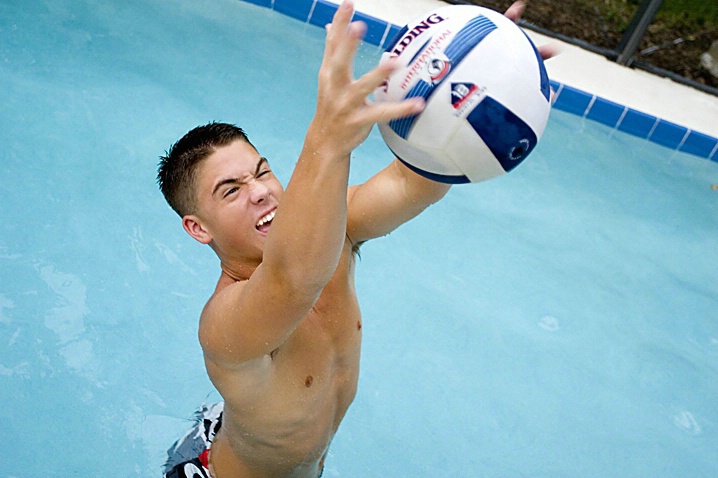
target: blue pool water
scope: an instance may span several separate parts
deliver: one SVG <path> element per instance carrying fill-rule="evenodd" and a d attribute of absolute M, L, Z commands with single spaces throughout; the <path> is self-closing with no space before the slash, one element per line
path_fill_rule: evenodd
<path fill-rule="evenodd" d="M 332 445 L 325 477 L 441 476 L 470 477 L 713 477 L 718 467 L 718 193 L 709 187 L 718 181 L 717 163 L 671 151 L 555 110 L 543 140 L 531 158 L 508 176 L 481 184 L 454 188 L 446 199 L 392 235 L 365 245 L 357 271 L 357 286 L 365 318 L 365 337 L 359 393 Z M 193 411 L 202 401 L 218 399 L 206 377 L 196 336 L 197 317 L 217 278 L 218 263 L 210 251 L 189 239 L 157 190 L 154 179 L 157 157 L 189 128 L 214 119 L 240 123 L 286 183 L 313 111 L 317 72 L 323 45 L 322 30 L 236 0 L 52 1 L 0 2 L 0 145 L 0 434 L 1 478 L 92 476 L 133 477 L 158 476 L 166 448 L 183 432 Z M 363 181 L 389 161 L 388 151 L 376 131 L 354 154 L 352 182 Z M 367 71 L 380 57 L 377 48 L 364 46 L 357 57 L 359 72 Z"/>

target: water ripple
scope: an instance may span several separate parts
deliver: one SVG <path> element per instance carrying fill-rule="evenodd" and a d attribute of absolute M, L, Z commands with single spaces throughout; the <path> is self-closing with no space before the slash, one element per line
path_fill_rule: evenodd
<path fill-rule="evenodd" d="M 560 329 L 560 324 L 559 320 L 555 317 L 551 315 L 544 315 L 538 322 L 539 327 L 540 327 L 547 331 L 554 332 Z"/>
<path fill-rule="evenodd" d="M 682 411 L 673 417 L 673 421 L 675 425 L 679 428 L 692 435 L 696 435 L 701 434 L 702 430 L 701 426 L 697 422 L 695 418 L 691 412 L 687 411 Z"/>

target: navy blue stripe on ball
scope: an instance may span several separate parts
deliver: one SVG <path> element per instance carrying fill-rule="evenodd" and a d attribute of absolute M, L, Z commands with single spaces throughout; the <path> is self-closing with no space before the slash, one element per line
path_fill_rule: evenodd
<path fill-rule="evenodd" d="M 528 156 L 537 144 L 538 139 L 531 127 L 515 114 L 491 97 L 485 97 L 473 110 L 467 117 L 469 123 L 491 151 L 506 172 L 511 171 Z"/>
<path fill-rule="evenodd" d="M 433 37 L 430 37 L 417 51 L 407 64 L 408 65 L 412 64 L 416 59 L 424 50 Z"/>
<path fill-rule="evenodd" d="M 469 178 L 464 175 L 444 175 L 428 172 L 416 167 L 399 157 L 395 155 L 402 163 L 411 170 L 420 175 L 426 178 L 434 181 L 443 183 L 448 184 L 465 184 L 470 182 Z"/>
<path fill-rule="evenodd" d="M 395 119 L 389 122 L 389 125 L 392 130 L 403 139 L 407 139 L 410 131 L 419 116 L 420 115 L 413 115 Z M 410 90 L 404 98 L 407 99 L 417 97 L 421 97 L 427 100 L 434 88 L 428 83 L 420 79 Z"/>
<path fill-rule="evenodd" d="M 465 25 L 454 37 L 449 45 L 445 48 L 444 53 L 450 61 L 453 68 L 459 64 L 468 53 L 490 33 L 497 29 L 496 25 L 483 15 L 479 15 L 465 24 Z"/>
<path fill-rule="evenodd" d="M 459 65 L 469 52 L 489 34 L 497 28 L 495 24 L 481 14 L 467 22 L 464 26 L 454 37 L 444 51 L 444 54 L 447 58 L 452 69 Z M 407 99 L 421 96 L 426 102 L 449 75 L 432 84 L 420 79 L 403 98 Z M 407 139 L 412 128 L 419 116 L 415 115 L 390 121 L 389 125 L 392 130 L 403 139 Z M 414 56 L 415 59 L 424 49 L 429 42 L 427 41 Z"/>
<path fill-rule="evenodd" d="M 540 54 L 538 50 L 527 34 L 522 31 L 531 45 L 533 49 L 536 56 L 539 68 L 540 74 L 540 85 L 541 91 L 546 100 L 550 102 L 550 83 L 543 59 Z"/>
<path fill-rule="evenodd" d="M 391 52 L 399 41 L 408 31 L 408 27 L 406 24 L 392 39 L 388 44 L 388 45 L 385 50 L 385 52 Z"/>

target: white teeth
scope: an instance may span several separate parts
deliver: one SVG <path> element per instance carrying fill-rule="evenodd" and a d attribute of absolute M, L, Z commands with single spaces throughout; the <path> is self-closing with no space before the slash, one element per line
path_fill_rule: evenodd
<path fill-rule="evenodd" d="M 262 218 L 260 220 L 257 224 L 257 227 L 259 227 L 270 221 L 274 218 L 276 211 L 277 210 L 274 210 Z"/>

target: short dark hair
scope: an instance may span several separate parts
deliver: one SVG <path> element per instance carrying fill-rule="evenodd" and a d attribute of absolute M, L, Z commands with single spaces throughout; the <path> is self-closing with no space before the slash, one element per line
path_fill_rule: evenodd
<path fill-rule="evenodd" d="M 197 127 L 191 130 L 172 146 L 159 160 L 157 181 L 161 191 L 170 206 L 180 217 L 196 212 L 197 203 L 195 185 L 197 166 L 218 148 L 228 145 L 237 140 L 245 141 L 254 148 L 244 131 L 240 128 L 232 124 L 213 122 L 206 125 Z"/>

